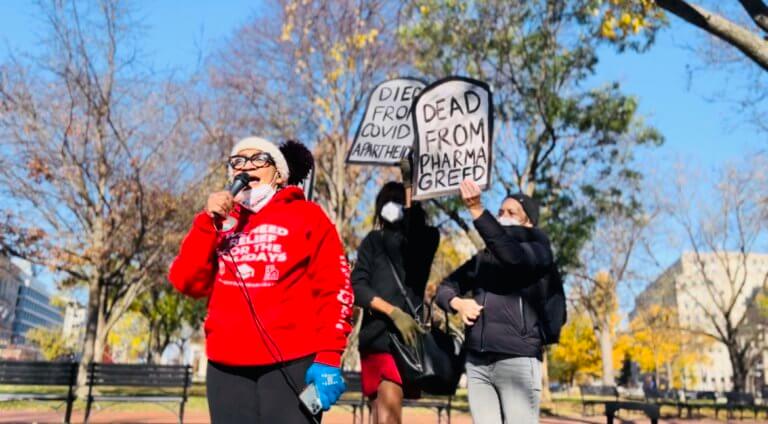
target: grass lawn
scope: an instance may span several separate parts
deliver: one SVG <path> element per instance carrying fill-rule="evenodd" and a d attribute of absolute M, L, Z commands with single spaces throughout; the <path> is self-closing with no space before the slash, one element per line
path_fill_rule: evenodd
<path fill-rule="evenodd" d="M 583 411 L 580 397 L 555 394 L 550 402 L 542 402 L 541 409 L 541 417 L 554 416 L 575 419 L 581 417 Z M 7 401 L 0 403 L 0 410 L 48 411 L 55 410 L 63 411 L 64 403 L 60 401 Z M 172 403 L 162 404 L 121 402 L 117 403 L 100 402 L 98 407 L 116 411 L 135 411 L 139 405 L 142 411 L 159 411 L 176 410 L 177 405 Z M 204 412 L 208 410 L 204 383 L 194 383 L 190 389 L 188 401 L 184 409 L 189 412 Z M 18 386 L 0 385 L 0 393 L 27 393 L 64 394 L 62 388 L 45 386 Z M 459 389 L 452 402 L 452 408 L 458 412 L 468 412 L 467 389 Z M 121 388 L 103 388 L 100 393 L 117 392 L 123 395 L 138 395 L 142 393 L 143 388 Z M 661 416 L 667 418 L 676 418 L 678 410 L 675 406 L 664 405 L 661 409 Z M 703 407 L 695 417 L 714 419 L 715 415 L 713 408 Z M 75 411 L 83 411 L 86 403 L 82 400 L 76 400 L 74 407 Z M 601 406 L 596 406 L 594 412 L 595 416 L 602 416 L 604 412 Z M 343 398 L 356 398 L 360 393 L 346 393 Z M 643 416 L 640 412 L 628 412 L 624 415 L 632 415 Z M 753 418 L 752 412 L 745 412 L 744 418 Z M 725 414 L 722 410 L 718 419 L 725 420 Z M 687 417 L 683 410 L 683 418 Z M 424 409 L 425 413 L 431 412 Z M 738 411 L 736 417 L 740 417 Z"/>

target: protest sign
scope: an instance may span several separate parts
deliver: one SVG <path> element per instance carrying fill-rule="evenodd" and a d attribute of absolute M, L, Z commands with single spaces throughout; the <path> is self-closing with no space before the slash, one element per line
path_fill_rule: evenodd
<path fill-rule="evenodd" d="M 382 165 L 396 165 L 411 152 L 414 140 L 414 134 L 411 108 L 414 99 L 425 86 L 422 81 L 410 78 L 398 78 L 380 83 L 371 93 L 362 121 L 359 126 L 347 157 L 346 163 Z"/>
<path fill-rule="evenodd" d="M 493 126 L 493 103 L 490 88 L 486 83 L 468 78 L 454 76 L 437 81 L 423 90 L 414 101 L 413 116 L 416 138 L 414 160 L 414 199 L 420 200 L 458 193 L 461 181 L 468 178 L 474 180 L 484 189 L 488 187 L 490 180 Z"/>

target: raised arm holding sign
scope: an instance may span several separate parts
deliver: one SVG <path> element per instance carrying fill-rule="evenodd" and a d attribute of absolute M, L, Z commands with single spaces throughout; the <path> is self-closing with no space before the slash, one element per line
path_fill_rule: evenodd
<path fill-rule="evenodd" d="M 415 100 L 413 108 L 413 117 L 416 137 L 414 167 L 414 199 L 420 200 L 458 193 L 461 181 L 469 179 L 475 182 L 483 189 L 489 186 L 492 155 L 493 115 L 493 103 L 489 86 L 483 82 L 467 78 L 453 76 L 436 82 L 424 89 Z"/>

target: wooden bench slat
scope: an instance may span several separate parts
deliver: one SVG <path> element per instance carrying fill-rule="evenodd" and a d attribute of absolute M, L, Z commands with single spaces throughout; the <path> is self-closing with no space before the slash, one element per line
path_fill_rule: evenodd
<path fill-rule="evenodd" d="M 146 375 L 148 374 L 153 375 L 158 375 L 177 376 L 186 374 L 186 370 L 159 370 L 125 369 L 101 369 L 99 370 L 93 370 L 92 375 Z"/>
<path fill-rule="evenodd" d="M 182 384 L 186 381 L 184 377 L 180 378 L 167 378 L 163 377 L 153 378 L 145 376 L 123 376 L 105 375 L 100 376 L 93 376 L 88 380 L 94 382 L 94 384 L 101 384 L 105 381 L 114 381 L 119 382 L 124 381 L 128 382 L 135 381 L 143 381 L 159 383 L 178 384 Z"/>
<path fill-rule="evenodd" d="M 65 394 L 50 394 L 28 393 L 6 393 L 4 394 L 0 394 L 0 401 L 21 400 L 67 400 L 70 398 Z"/>
<path fill-rule="evenodd" d="M 129 378 L 122 377 L 118 378 L 112 377 L 104 377 L 96 379 L 89 379 L 89 385 L 98 386 L 118 386 L 122 385 L 156 387 L 163 387 L 184 386 L 186 380 L 182 379 L 167 380 L 165 379 L 156 379 L 135 377 Z"/>
<path fill-rule="evenodd" d="M 0 384 L 29 385 L 60 385 L 67 386 L 73 383 L 76 377 L 77 369 L 77 363 L 71 363 L 32 362 L 26 361 L 20 362 L 14 361 L 4 361 L 0 363 Z"/>
<path fill-rule="evenodd" d="M 21 400 L 48 401 L 64 401 L 66 405 L 64 416 L 64 423 L 70 422 L 73 405 L 75 399 L 73 391 L 78 370 L 78 364 L 69 362 L 19 361 L 0 361 L 0 384 L 23 386 L 63 386 L 64 393 L 10 393 L 0 394 L 0 401 Z"/>
<path fill-rule="evenodd" d="M 93 401 L 129 402 L 180 402 L 185 399 L 180 396 L 137 396 L 117 395 L 113 396 L 105 395 L 101 395 L 97 396 L 92 396 Z"/>
<path fill-rule="evenodd" d="M 20 377 L 14 378 L 0 379 L 0 384 L 19 385 L 35 385 L 58 386 L 66 386 L 70 384 L 70 377 L 62 378 L 54 378 L 38 377 L 32 378 L 21 376 Z"/>

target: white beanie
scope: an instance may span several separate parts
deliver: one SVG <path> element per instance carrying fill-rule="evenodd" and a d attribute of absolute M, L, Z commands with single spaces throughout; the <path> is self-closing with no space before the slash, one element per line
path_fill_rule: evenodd
<path fill-rule="evenodd" d="M 282 180 L 284 181 L 288 181 L 290 174 L 289 168 L 286 159 L 278 147 L 268 140 L 253 136 L 242 139 L 235 144 L 230 153 L 231 156 L 237 155 L 240 151 L 248 149 L 256 149 L 269 154 L 274 160 L 276 168 L 279 173 Z M 229 176 L 232 177 L 233 173 L 233 169 L 229 166 Z"/>

